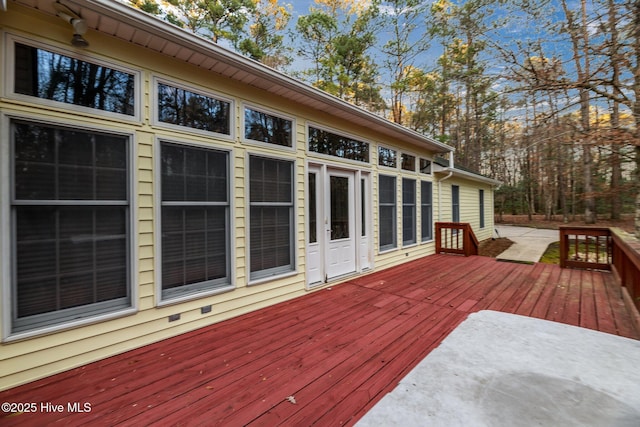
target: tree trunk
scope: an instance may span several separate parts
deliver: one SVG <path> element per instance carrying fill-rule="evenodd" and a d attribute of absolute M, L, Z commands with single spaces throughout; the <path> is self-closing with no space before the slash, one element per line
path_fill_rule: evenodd
<path fill-rule="evenodd" d="M 632 30 L 633 46 L 635 57 L 635 64 L 633 68 L 634 75 L 633 90 L 635 96 L 632 110 L 635 123 L 635 149 L 636 171 L 635 170 L 637 198 L 636 196 L 635 223 L 635 235 L 640 240 L 640 185 L 638 184 L 640 181 L 640 0 L 635 0 L 632 5 L 633 17 L 633 26 Z"/>
<path fill-rule="evenodd" d="M 622 176 L 620 150 L 620 145 L 618 140 L 620 115 L 620 104 L 618 100 L 614 98 L 611 113 L 611 179 L 610 184 L 611 206 L 611 219 L 617 220 L 621 218 L 622 206 L 620 187 L 622 180 Z M 620 57 L 617 24 L 618 21 L 616 9 L 616 5 L 614 0 L 608 0 L 608 25 L 611 36 L 610 45 L 610 53 L 609 57 L 610 61 L 612 76 L 612 89 L 614 93 L 620 92 L 620 67 L 622 61 Z"/>

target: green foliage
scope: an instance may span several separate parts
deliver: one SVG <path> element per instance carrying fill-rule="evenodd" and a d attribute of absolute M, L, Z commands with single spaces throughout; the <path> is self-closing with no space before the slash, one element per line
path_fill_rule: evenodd
<path fill-rule="evenodd" d="M 296 26 L 300 47 L 298 51 L 300 55 L 312 61 L 312 67 L 303 72 L 302 76 L 308 78 L 313 85 L 329 93 L 369 109 L 379 108 L 382 102 L 376 82 L 377 68 L 369 53 L 376 42 L 375 29 L 378 10 L 375 2 L 362 9 L 348 7 L 348 3 L 324 3 L 317 1 L 318 7 L 310 9 L 310 14 L 299 17 Z"/>
<path fill-rule="evenodd" d="M 151 14 L 156 15 L 160 13 L 160 9 L 158 4 L 155 2 L 151 0 L 144 0 L 137 5 L 137 7 L 146 12 Z"/>

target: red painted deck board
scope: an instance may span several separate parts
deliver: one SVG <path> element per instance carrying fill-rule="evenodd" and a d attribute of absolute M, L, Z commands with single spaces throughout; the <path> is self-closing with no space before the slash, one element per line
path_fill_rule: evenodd
<path fill-rule="evenodd" d="M 638 339 L 623 301 L 619 287 L 608 272 L 569 270 L 542 264 L 528 265 L 499 262 L 489 258 L 434 255 L 352 280 L 299 298 L 131 351 L 0 393 L 1 401 L 29 401 L 62 403 L 79 401 L 92 403 L 92 412 L 83 414 L 21 414 L 0 419 L 2 425 L 187 425 L 262 426 L 285 425 L 352 425 L 451 332 L 470 313 L 486 308 L 562 322 Z M 295 403 L 286 399 L 293 395 Z"/>

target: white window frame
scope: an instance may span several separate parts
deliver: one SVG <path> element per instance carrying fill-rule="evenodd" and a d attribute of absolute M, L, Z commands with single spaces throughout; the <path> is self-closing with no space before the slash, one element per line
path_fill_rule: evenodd
<path fill-rule="evenodd" d="M 418 241 L 417 234 L 417 180 L 413 178 L 406 177 L 402 177 L 402 243 L 403 247 L 413 246 L 417 244 Z M 405 240 L 405 233 L 404 235 L 405 225 L 404 221 L 405 215 L 405 208 L 413 208 L 413 224 L 412 222 L 413 240 Z M 413 184 L 413 204 L 409 204 L 405 203 L 404 192 L 405 194 L 405 182 Z"/>
<path fill-rule="evenodd" d="M 45 43 L 29 38 L 7 33 L 5 39 L 5 53 L 4 57 L 5 69 L 5 77 L 4 86 L 8 98 L 33 104 L 37 104 L 52 108 L 63 110 L 70 113 L 76 114 L 80 113 L 89 116 L 106 117 L 137 124 L 141 121 L 142 101 L 142 83 L 141 72 L 121 65 L 93 54 L 89 55 L 83 54 L 78 56 L 78 53 L 50 43 Z M 70 57 L 134 75 L 134 114 L 130 115 L 106 111 L 84 106 L 56 101 L 18 93 L 15 92 L 15 43 L 18 43 Z"/>
<path fill-rule="evenodd" d="M 431 176 L 433 172 L 433 166 L 434 162 L 431 158 L 423 157 L 418 157 L 418 161 L 417 165 L 418 173 L 424 175 Z M 423 172 L 420 166 L 420 164 L 422 160 L 428 161 L 430 164 L 430 171 L 428 172 Z"/>
<path fill-rule="evenodd" d="M 434 240 L 434 220 L 433 211 L 434 213 L 433 204 L 433 182 L 428 180 L 420 180 L 420 214 L 421 222 L 420 220 L 421 227 L 420 240 L 422 243 L 429 242 Z M 424 220 L 424 210 L 426 206 L 429 206 L 430 213 L 431 219 L 429 226 L 430 235 L 425 238 L 424 233 L 424 227 L 422 227 Z M 425 182 L 430 184 L 430 197 L 431 203 L 426 205 L 424 195 L 422 190 L 422 186 Z"/>
<path fill-rule="evenodd" d="M 377 184 L 378 193 L 377 197 L 378 203 L 378 247 L 379 253 L 389 252 L 398 249 L 398 176 L 383 174 L 378 174 L 378 186 Z M 381 177 L 393 179 L 394 185 L 394 198 L 392 214 L 393 214 L 393 243 L 382 246 L 380 240 L 380 228 L 382 225 L 380 219 L 381 215 L 380 208 L 383 206 L 380 199 L 380 179 Z M 389 204 L 385 203 L 384 206 L 392 206 Z"/>
<path fill-rule="evenodd" d="M 395 148 L 392 148 L 386 145 L 380 145 L 376 146 L 376 164 L 378 168 L 382 168 L 384 170 L 390 170 L 396 171 L 400 169 L 400 162 L 401 156 L 399 150 Z M 389 150 L 395 153 L 395 166 L 380 165 L 380 149 L 384 149 Z"/>
<path fill-rule="evenodd" d="M 483 230 L 486 226 L 485 211 L 485 193 L 484 189 L 479 189 L 478 193 L 479 197 L 479 227 Z"/>
<path fill-rule="evenodd" d="M 0 277 L 2 281 L 0 288 L 2 299 L 0 306 L 2 321 L 1 342 L 10 342 L 57 332 L 78 327 L 106 321 L 138 312 L 138 246 L 136 214 L 138 208 L 137 199 L 137 189 L 135 165 L 138 153 L 134 134 L 130 132 L 115 131 L 111 128 L 85 123 L 75 120 L 57 118 L 53 119 L 36 115 L 13 112 L 0 113 L 0 185 Z M 128 261 L 128 288 L 129 304 L 125 307 L 115 307 L 111 310 L 99 311 L 95 315 L 87 314 L 81 318 L 64 319 L 45 325 L 13 333 L 13 284 L 12 270 L 15 236 L 11 211 L 11 196 L 13 189 L 11 137 L 11 128 L 10 124 L 12 120 L 26 122 L 33 122 L 40 125 L 62 128 L 72 128 L 85 131 L 111 134 L 128 138 L 128 180 L 127 189 L 129 193 L 128 234 L 127 240 Z M 82 313 L 83 305 L 77 308 Z"/>
<path fill-rule="evenodd" d="M 291 276 L 298 274 L 298 262 L 297 258 L 298 248 L 298 236 L 297 232 L 298 228 L 297 193 L 297 183 L 298 179 L 297 172 L 297 160 L 290 157 L 271 155 L 255 151 L 253 152 L 247 152 L 245 158 L 245 198 L 247 202 L 245 207 L 246 229 L 245 233 L 247 237 L 246 244 L 246 273 L 247 283 L 249 286 L 256 285 Z M 258 272 L 251 273 L 251 209 L 252 205 L 250 197 L 250 183 L 251 179 L 250 166 L 250 161 L 252 157 L 257 157 L 277 161 L 284 161 L 291 164 L 292 172 L 292 186 L 291 216 L 292 228 L 290 237 L 291 253 L 291 268 L 281 267 L 277 267 L 273 269 L 262 270 Z"/>
<path fill-rule="evenodd" d="M 461 222 L 461 209 L 460 190 L 460 186 L 452 183 L 451 190 L 451 204 L 452 208 L 451 215 L 451 222 Z M 455 217 L 457 213 L 457 218 Z"/>
<path fill-rule="evenodd" d="M 265 108 L 251 103 L 243 102 L 241 106 L 240 123 L 240 127 L 241 139 L 243 143 L 269 149 L 274 149 L 292 152 L 296 152 L 297 148 L 297 142 L 296 133 L 297 125 L 296 120 L 294 117 L 287 115 L 275 110 Z M 253 140 L 245 137 L 245 113 L 246 109 L 249 109 L 279 118 L 287 120 L 291 122 L 291 140 L 292 146 L 290 147 L 270 143 L 262 141 Z"/>
<path fill-rule="evenodd" d="M 234 179 L 233 166 L 233 151 L 227 148 L 196 142 L 179 140 L 172 138 L 156 138 L 154 145 L 155 159 L 154 166 L 155 170 L 154 177 L 154 201 L 155 223 L 156 243 L 155 271 L 159 273 L 156 276 L 156 305 L 160 307 L 201 298 L 231 291 L 236 288 L 234 271 L 235 265 L 235 253 L 232 242 L 234 241 L 235 230 L 233 214 L 234 210 L 233 183 Z M 201 282 L 196 284 L 188 285 L 188 288 L 171 291 L 163 297 L 162 280 L 162 209 L 163 205 L 162 196 L 162 147 L 163 143 L 216 151 L 227 153 L 227 168 L 228 213 L 226 218 L 227 236 L 226 248 L 228 275 L 226 282 L 220 279 Z M 189 203 L 177 203 L 177 205 L 184 205 Z"/>
<path fill-rule="evenodd" d="M 151 100 L 150 108 L 152 112 L 151 124 L 155 127 L 167 129 L 182 133 L 186 133 L 211 137 L 213 136 L 221 140 L 234 141 L 236 129 L 236 101 L 232 98 L 193 84 L 182 82 L 178 80 L 158 75 L 154 75 L 152 79 Z M 214 132 L 160 121 L 158 116 L 159 112 L 158 104 L 159 100 L 158 93 L 158 84 L 163 84 L 194 93 L 202 96 L 220 101 L 229 103 L 229 134 Z"/>
<path fill-rule="evenodd" d="M 307 126 L 305 128 L 305 151 L 308 156 L 320 158 L 325 160 L 325 162 L 337 161 L 341 162 L 345 162 L 360 168 L 370 166 L 372 162 L 372 149 L 374 146 L 371 142 L 363 139 L 362 137 L 312 122 L 307 122 Z M 340 136 L 364 143 L 368 144 L 369 148 L 369 159 L 367 162 L 350 159 L 317 152 L 310 150 L 308 145 L 309 137 L 309 128 L 311 127 Z"/>
<path fill-rule="evenodd" d="M 417 169 L 419 169 L 419 156 L 413 153 L 405 151 L 401 151 L 400 153 L 399 160 L 399 169 L 404 173 L 411 173 L 415 174 Z M 408 156 L 413 157 L 414 161 L 414 167 L 411 171 L 411 169 L 404 169 L 402 166 L 402 160 L 403 156 Z"/>

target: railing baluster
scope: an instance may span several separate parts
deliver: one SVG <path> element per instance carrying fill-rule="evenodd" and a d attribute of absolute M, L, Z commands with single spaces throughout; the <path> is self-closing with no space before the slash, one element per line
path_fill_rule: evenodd
<path fill-rule="evenodd" d="M 593 227 L 560 227 L 561 251 L 560 267 L 564 268 L 568 267 L 607 270 L 611 269 L 611 259 L 609 244 L 611 234 L 609 228 Z M 606 246 L 604 250 L 600 246 L 604 240 Z M 568 240 L 573 239 L 572 245 Z"/>
<path fill-rule="evenodd" d="M 436 222 L 436 251 L 439 253 L 444 253 L 461 254 L 467 256 L 478 254 L 478 242 L 469 223 L 444 223 Z"/>

